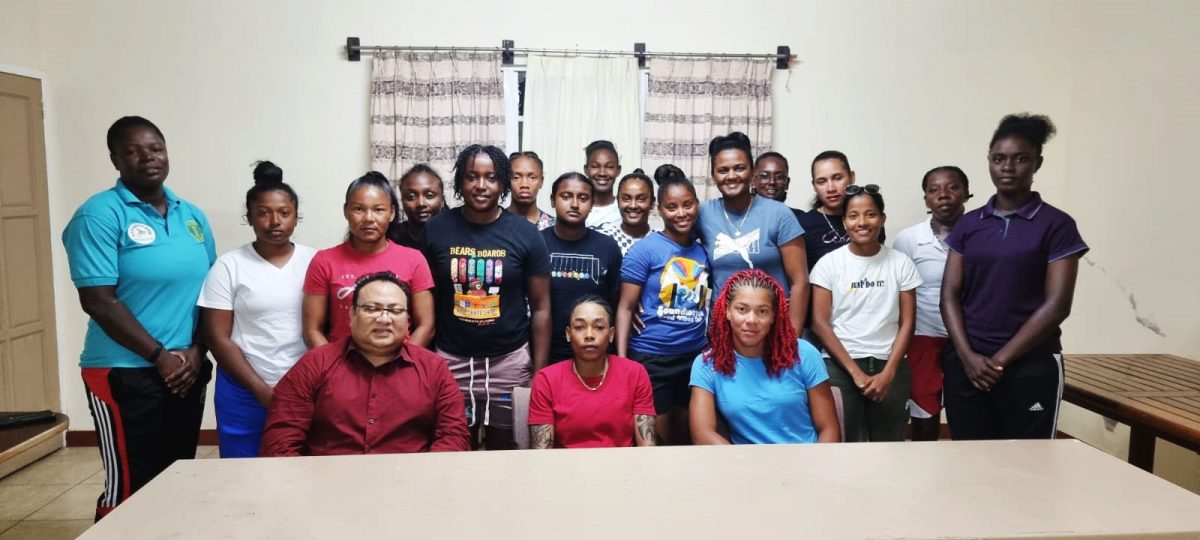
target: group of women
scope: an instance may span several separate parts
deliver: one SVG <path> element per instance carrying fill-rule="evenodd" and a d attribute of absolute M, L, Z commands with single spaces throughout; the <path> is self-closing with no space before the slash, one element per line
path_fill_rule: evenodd
<path fill-rule="evenodd" d="M 533 151 L 506 155 L 494 146 L 471 145 L 457 155 L 451 193 L 463 204 L 450 209 L 437 171 L 417 164 L 394 184 L 373 171 L 349 183 L 344 200 L 345 242 L 320 251 L 293 242 L 300 199 L 272 162 L 257 163 L 244 210 L 256 240 L 217 258 L 204 214 L 165 188 L 168 166 L 165 138 L 155 125 L 140 117 L 121 118 L 109 130 L 108 145 L 120 179 L 81 207 L 62 235 L 82 305 L 92 318 L 81 362 L 106 464 L 112 463 L 98 516 L 177 458 L 193 456 L 210 351 L 217 362 L 216 406 L 222 457 L 256 456 L 273 387 L 304 352 L 347 335 L 355 279 L 388 269 L 412 286 L 410 339 L 445 358 L 463 394 L 476 447 L 513 449 L 513 388 L 531 386 L 529 421 L 533 447 L 557 447 L 902 440 L 911 413 L 913 439 L 935 439 L 944 383 L 948 418 L 954 438 L 1051 437 L 1054 431 L 1062 375 L 1058 326 L 1069 312 L 1078 260 L 1087 249 L 1070 217 L 1042 201 L 1031 185 L 1054 126 L 1043 116 L 1013 115 L 1003 118 L 988 147 L 989 169 L 997 192 L 983 208 L 964 213 L 970 185 L 961 169 L 947 165 L 930 170 L 919 183 L 931 218 L 901 231 L 892 249 L 884 245 L 884 195 L 876 184 L 859 185 L 844 153 L 823 151 L 812 162 L 813 205 L 805 212 L 784 205 L 790 181 L 787 159 L 773 152 L 754 157 L 748 137 L 738 132 L 714 138 L 709 147 L 711 175 L 721 197 L 703 202 L 682 169 L 665 164 L 648 176 L 640 168 L 623 176 L 616 147 L 600 140 L 584 149 L 584 171 L 561 174 L 550 185 L 551 213 L 537 207 L 544 165 Z M 652 231 L 648 217 L 657 209 L 664 229 Z"/>

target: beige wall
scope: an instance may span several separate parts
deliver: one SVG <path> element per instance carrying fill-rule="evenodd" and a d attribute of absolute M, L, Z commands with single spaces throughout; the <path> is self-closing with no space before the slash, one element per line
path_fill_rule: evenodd
<path fill-rule="evenodd" d="M 365 169 L 368 62 L 347 63 L 340 45 L 351 34 L 368 44 L 493 45 L 508 37 L 520 46 L 627 49 L 642 40 L 654 51 L 768 52 L 785 43 L 799 56 L 792 71 L 776 73 L 776 147 L 794 161 L 792 204 L 807 200 L 806 163 L 818 151 L 835 147 L 848 153 L 861 181 L 883 185 L 893 231 L 925 218 L 917 185 L 923 171 L 940 164 L 960 164 L 974 181 L 977 206 L 991 193 L 984 157 L 991 131 L 1002 114 L 1026 110 L 1050 114 L 1062 133 L 1048 145 L 1037 187 L 1048 200 L 1074 215 L 1092 249 L 1081 269 L 1074 313 L 1064 328 L 1070 352 L 1166 352 L 1200 358 L 1200 320 L 1188 299 L 1200 298 L 1200 285 L 1192 276 L 1200 258 L 1190 156 L 1200 144 L 1199 2 L 1117 2 L 686 2 L 613 1 L 584 8 L 558 1 L 522 2 L 514 10 L 478 0 L 453 3 L 369 1 L 275 3 L 262 1 L 146 2 L 132 0 L 5 2 L 0 25 L 0 61 L 38 67 L 49 74 L 52 214 L 52 226 L 59 231 L 79 203 L 114 180 L 102 138 L 110 121 L 123 114 L 141 114 L 156 121 L 167 134 L 174 168 L 168 185 L 209 212 L 222 253 L 252 238 L 239 217 L 239 200 L 254 160 L 268 157 L 280 164 L 303 198 L 299 241 L 322 248 L 337 241 L 343 230 L 337 202 L 346 183 Z M 79 430 L 91 426 L 75 366 L 86 319 L 77 307 L 60 246 L 56 246 L 56 272 L 65 408 Z M 1108 449 L 1123 449 L 1123 431 L 1109 431 L 1095 415 L 1067 410 L 1063 429 Z M 1187 461 L 1175 480 L 1200 490 L 1195 454 L 1181 453 Z M 40 21 L 41 35 L 13 38 L 9 27 L 32 28 L 31 17 Z"/>
<path fill-rule="evenodd" d="M 41 38 L 39 28 L 40 22 L 38 0 L 0 0 L 0 65 L 36 70 L 41 68 Z"/>

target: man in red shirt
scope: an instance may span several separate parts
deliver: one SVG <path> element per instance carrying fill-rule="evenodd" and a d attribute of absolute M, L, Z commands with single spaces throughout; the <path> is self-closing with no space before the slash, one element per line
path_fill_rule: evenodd
<path fill-rule="evenodd" d="M 307 352 L 282 379 L 274 390 L 262 443 L 261 456 L 280 456 L 465 451 L 470 448 L 463 400 L 445 360 L 426 349 L 406 343 L 409 325 L 408 301 L 410 297 L 408 286 L 389 271 L 361 277 L 352 296 L 351 335 Z"/>

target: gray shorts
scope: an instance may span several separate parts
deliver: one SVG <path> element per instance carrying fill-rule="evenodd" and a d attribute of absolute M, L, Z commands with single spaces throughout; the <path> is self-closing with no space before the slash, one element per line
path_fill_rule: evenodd
<path fill-rule="evenodd" d="M 474 357 L 458 356 L 439 349 L 436 353 L 445 358 L 465 400 L 468 425 L 473 427 L 479 425 L 507 429 L 512 429 L 512 388 L 517 387 L 527 387 L 532 377 L 532 363 L 528 345 L 524 345 L 516 350 L 500 356 L 484 357 L 480 356 Z"/>

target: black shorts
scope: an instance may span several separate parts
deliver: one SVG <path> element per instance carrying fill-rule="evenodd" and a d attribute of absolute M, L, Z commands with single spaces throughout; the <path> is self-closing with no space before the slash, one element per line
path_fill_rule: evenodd
<path fill-rule="evenodd" d="M 681 355 L 659 356 L 645 354 L 630 350 L 628 354 L 629 358 L 642 364 L 647 371 L 652 385 L 654 405 L 657 414 L 669 413 L 672 408 L 687 408 L 690 400 L 690 389 L 689 385 L 691 368 L 694 360 L 702 351 L 697 351 Z"/>

